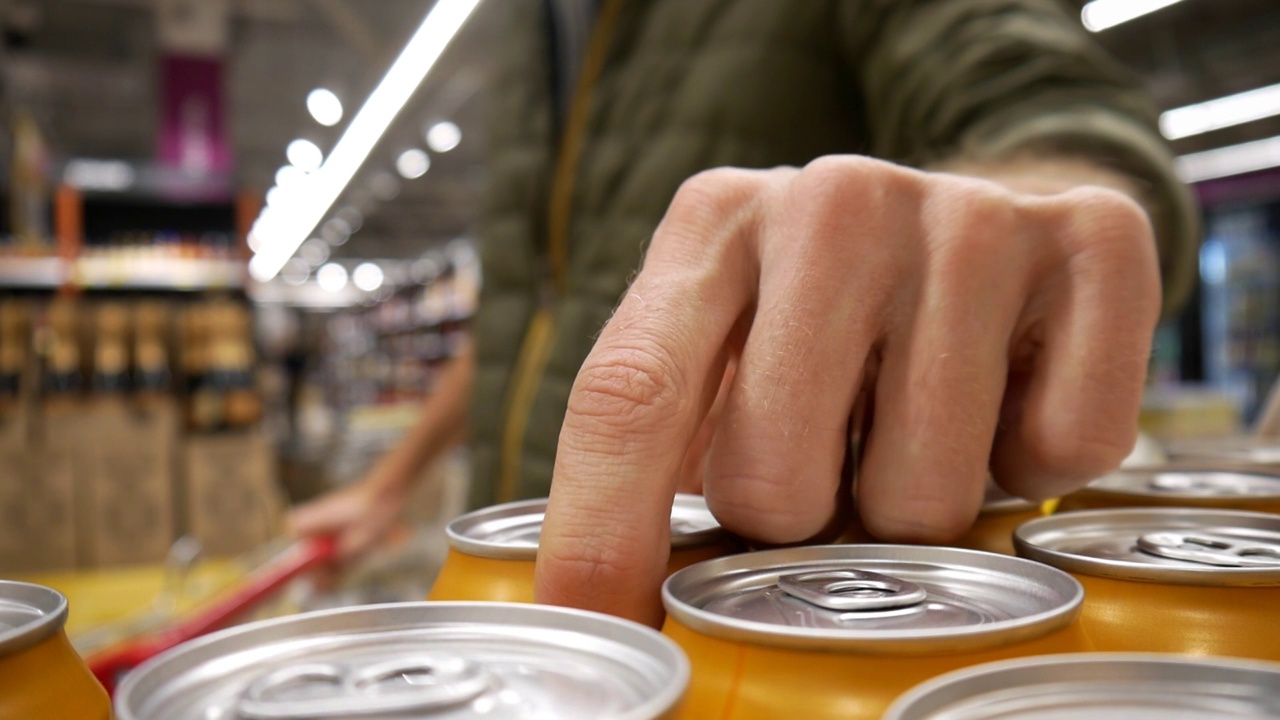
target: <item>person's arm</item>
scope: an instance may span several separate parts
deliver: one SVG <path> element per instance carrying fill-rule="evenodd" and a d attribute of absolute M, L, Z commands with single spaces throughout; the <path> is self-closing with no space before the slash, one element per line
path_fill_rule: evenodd
<path fill-rule="evenodd" d="M 474 353 L 468 341 L 458 355 L 444 365 L 431 392 L 424 402 L 418 420 L 393 449 L 383 456 L 360 481 L 329 493 L 292 511 L 289 520 L 290 531 L 299 536 L 334 534 L 338 535 L 338 560 L 348 560 L 363 554 L 385 535 L 399 515 L 414 481 L 423 476 L 423 470 L 450 448 L 465 439 L 470 394 L 474 373 Z"/>
<path fill-rule="evenodd" d="M 850 76 L 860 79 L 871 153 L 894 162 L 855 156 L 821 157 L 800 169 L 708 171 L 685 182 L 652 239 L 643 267 L 576 378 L 562 432 L 537 567 L 537 599 L 654 622 L 662 613 L 658 595 L 669 550 L 669 510 L 686 454 L 713 404 L 724 402 L 705 465 L 704 492 L 718 519 L 729 529 L 766 544 L 803 542 L 836 523 L 843 488 L 841 470 L 855 414 L 869 416 L 856 489 L 863 525 L 887 541 L 944 542 L 961 534 L 978 515 L 988 471 L 1007 491 L 1038 499 L 1069 491 L 1119 464 L 1132 447 L 1153 332 L 1161 309 L 1161 280 L 1179 294 L 1194 263 L 1195 214 L 1143 101 L 1052 0 L 865 0 L 846 2 Z M 736 362 L 734 381 L 722 399 L 717 391 L 727 363 Z M 924 172 L 905 165 L 952 170 Z"/>

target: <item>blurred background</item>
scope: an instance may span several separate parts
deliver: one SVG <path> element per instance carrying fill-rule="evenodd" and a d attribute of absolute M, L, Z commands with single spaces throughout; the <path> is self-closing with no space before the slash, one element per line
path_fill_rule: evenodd
<path fill-rule="evenodd" d="M 484 186 L 489 83 L 503 38 L 488 3 L 481 3 L 432 66 L 417 35 L 431 0 L 0 0 L 0 575 L 35 574 L 61 590 L 86 574 L 142 595 L 171 588 L 191 559 L 170 549 L 179 536 L 195 538 L 204 555 L 252 563 L 280 533 L 283 508 L 354 480 L 411 424 L 439 366 L 465 336 L 483 274 L 468 236 Z M 1272 0 L 1121 0 L 1072 6 L 1114 56 L 1140 76 L 1164 112 L 1161 123 L 1201 204 L 1206 232 L 1196 293 L 1182 315 L 1159 329 L 1143 423 L 1162 438 L 1231 434 L 1251 423 L 1280 367 L 1280 5 Z M 346 582 L 347 599 L 421 598 L 444 551 L 441 525 L 462 508 L 467 472 L 465 449 L 430 471 L 445 477 L 420 499 L 391 545 Z M 283 226 L 315 228 L 293 238 Z"/>

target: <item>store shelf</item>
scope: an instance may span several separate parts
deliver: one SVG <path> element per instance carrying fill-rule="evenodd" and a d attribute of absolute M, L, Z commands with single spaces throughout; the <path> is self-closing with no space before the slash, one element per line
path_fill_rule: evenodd
<path fill-rule="evenodd" d="M 194 258 L 81 258 L 69 264 L 58 258 L 11 258 L 0 258 L 0 288 L 37 289 L 53 289 L 66 284 L 85 289 L 95 289 L 191 291 L 213 289 L 236 289 L 243 286 L 244 263 L 236 260 L 218 260 Z"/>
<path fill-rule="evenodd" d="M 43 288 L 55 288 L 63 284 L 65 279 L 65 263 L 58 257 L 0 257 L 0 288 L 38 289 Z"/>

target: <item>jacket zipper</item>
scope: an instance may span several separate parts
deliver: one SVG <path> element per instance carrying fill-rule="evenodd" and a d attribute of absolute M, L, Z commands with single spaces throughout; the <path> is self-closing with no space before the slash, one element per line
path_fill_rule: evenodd
<path fill-rule="evenodd" d="M 568 233 L 572 207 L 572 198 L 582 146 L 582 138 L 589 115 L 592 91 L 605 62 L 623 0 L 606 0 L 591 34 L 588 49 L 565 126 L 563 141 L 559 150 L 551 191 L 548 221 L 548 250 L 553 286 L 557 302 L 565 290 L 568 256 Z M 496 496 L 499 503 L 517 500 L 523 459 L 523 444 L 532 408 L 548 359 L 556 331 L 552 308 L 542 304 L 536 311 L 525 334 L 514 370 L 501 445 L 500 472 Z"/>

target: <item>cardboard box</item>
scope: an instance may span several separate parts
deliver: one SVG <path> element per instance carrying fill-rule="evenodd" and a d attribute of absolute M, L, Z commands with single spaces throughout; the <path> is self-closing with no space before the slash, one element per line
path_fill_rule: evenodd
<path fill-rule="evenodd" d="M 2 447 L 0 451 L 0 577 L 23 573 L 65 570 L 73 568 L 76 560 L 74 479 L 70 459 L 64 455 L 57 456 L 29 447 Z"/>
<path fill-rule="evenodd" d="M 276 477 L 276 466 L 273 449 L 263 433 L 253 430 L 190 436 L 184 441 L 181 504 L 185 520 L 184 531 L 201 542 L 205 552 L 211 556 L 235 555 L 253 550 L 279 535 L 283 528 L 283 495 Z"/>
<path fill-rule="evenodd" d="M 176 404 L 165 400 L 139 405 L 122 398 L 101 398 L 89 403 L 81 422 L 85 443 L 78 454 L 83 460 L 75 464 L 77 495 L 78 553 L 81 567 L 92 568 L 163 561 L 175 537 L 173 481 L 178 420 Z"/>

